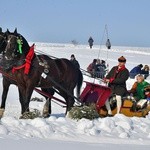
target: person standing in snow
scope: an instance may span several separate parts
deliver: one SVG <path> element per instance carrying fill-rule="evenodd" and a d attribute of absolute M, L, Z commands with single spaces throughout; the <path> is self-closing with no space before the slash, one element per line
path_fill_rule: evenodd
<path fill-rule="evenodd" d="M 92 37 L 90 37 L 88 41 L 90 48 L 91 49 L 92 49 L 93 43 L 94 41 Z"/>
<path fill-rule="evenodd" d="M 108 49 L 111 49 L 111 44 L 109 39 L 107 39 L 106 46 Z"/>
<path fill-rule="evenodd" d="M 108 85 L 111 89 L 112 90 L 112 94 L 115 95 L 117 103 L 117 113 L 120 113 L 120 111 L 122 104 L 122 97 L 128 93 L 126 87 L 126 82 L 129 77 L 129 72 L 127 68 L 125 66 L 126 60 L 127 59 L 122 56 L 119 58 L 118 59 L 118 64 L 119 62 L 118 66 L 113 67 L 104 80 L 105 80 L 106 83 L 108 83 Z M 110 107 L 109 100 L 107 100 L 105 104 L 108 111 L 108 116 L 112 116 L 112 112 Z"/>
<path fill-rule="evenodd" d="M 76 59 L 74 53 L 73 55 L 72 53 L 71 58 L 70 60 L 75 67 L 76 68 L 80 69 L 80 66 L 77 60 Z"/>
<path fill-rule="evenodd" d="M 130 78 L 133 79 L 134 79 L 136 75 L 141 74 L 143 66 L 142 64 L 139 65 L 133 68 L 130 72 Z"/>

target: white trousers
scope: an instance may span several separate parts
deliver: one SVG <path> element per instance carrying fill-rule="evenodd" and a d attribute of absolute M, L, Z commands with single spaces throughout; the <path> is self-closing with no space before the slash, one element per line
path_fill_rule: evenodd
<path fill-rule="evenodd" d="M 117 107 L 117 114 L 121 113 L 120 112 L 120 111 L 122 104 L 121 96 L 120 95 L 116 95 Z"/>
<path fill-rule="evenodd" d="M 117 107 L 117 114 L 121 113 L 120 112 L 120 111 L 122 104 L 121 96 L 120 95 L 116 95 Z M 109 101 L 108 99 L 105 104 L 107 110 L 109 115 L 112 115 L 112 113 Z"/>

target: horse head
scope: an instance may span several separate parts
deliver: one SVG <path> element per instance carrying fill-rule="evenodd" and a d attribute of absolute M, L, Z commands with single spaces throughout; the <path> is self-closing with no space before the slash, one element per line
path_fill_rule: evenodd
<path fill-rule="evenodd" d="M 5 52 L 5 56 L 6 60 L 16 60 L 14 59 L 19 58 L 26 55 L 29 50 L 29 48 L 30 48 L 28 43 L 24 37 L 16 31 L 18 30 L 16 28 L 14 32 L 9 32 L 9 29 L 6 33 L 6 43 Z"/>

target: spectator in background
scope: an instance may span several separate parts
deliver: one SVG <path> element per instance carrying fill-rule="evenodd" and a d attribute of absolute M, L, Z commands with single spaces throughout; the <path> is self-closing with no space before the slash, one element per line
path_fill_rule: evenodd
<path fill-rule="evenodd" d="M 142 75 L 144 75 L 144 79 L 146 79 L 149 75 L 149 66 L 147 65 L 145 65 L 141 72 Z"/>
<path fill-rule="evenodd" d="M 109 39 L 107 39 L 106 46 L 108 49 L 111 49 L 111 44 Z"/>
<path fill-rule="evenodd" d="M 92 37 L 90 37 L 88 41 L 90 48 L 91 49 L 92 49 L 93 43 L 94 41 Z"/>
<path fill-rule="evenodd" d="M 88 65 L 90 66 L 87 67 L 87 72 L 91 74 L 93 78 L 94 77 L 95 77 L 96 66 L 97 60 L 98 59 L 94 59 L 92 63 Z"/>
<path fill-rule="evenodd" d="M 143 65 L 141 64 L 133 68 L 130 72 L 130 78 L 134 79 L 136 75 L 143 73 L 142 72 Z"/>
<path fill-rule="evenodd" d="M 105 68 L 106 70 L 106 67 L 103 60 L 101 62 L 100 59 L 97 59 L 96 70 L 96 77 L 103 79 L 106 73 Z"/>
<path fill-rule="evenodd" d="M 80 69 L 80 66 L 77 60 L 76 59 L 74 53 L 73 55 L 72 53 L 71 58 L 70 60 L 75 67 L 76 68 Z"/>
<path fill-rule="evenodd" d="M 101 63 L 101 64 L 105 69 L 106 70 L 107 69 L 106 65 L 106 61 L 102 60 Z"/>

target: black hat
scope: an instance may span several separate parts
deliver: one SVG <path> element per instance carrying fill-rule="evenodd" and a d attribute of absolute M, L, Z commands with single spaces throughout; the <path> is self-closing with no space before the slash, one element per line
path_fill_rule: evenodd
<path fill-rule="evenodd" d="M 139 68 L 143 68 L 143 65 L 141 64 L 137 66 L 141 67 Z"/>
<path fill-rule="evenodd" d="M 126 62 L 126 58 L 124 56 L 120 56 L 122 57 L 118 58 L 118 62 Z"/>
<path fill-rule="evenodd" d="M 104 60 L 101 61 L 103 65 L 105 63 L 107 62 Z"/>
<path fill-rule="evenodd" d="M 71 56 L 71 57 L 75 57 L 73 53 Z"/>
<path fill-rule="evenodd" d="M 93 59 L 93 63 L 96 63 L 97 61 L 97 59 Z"/>

